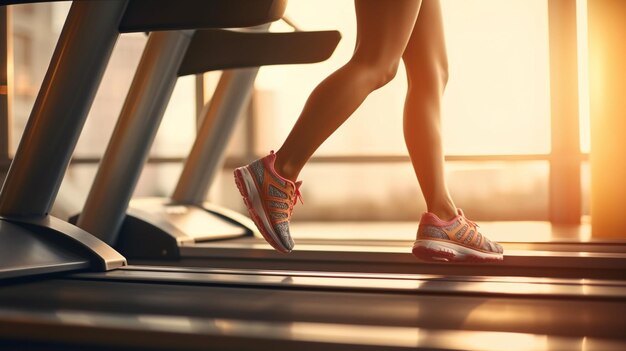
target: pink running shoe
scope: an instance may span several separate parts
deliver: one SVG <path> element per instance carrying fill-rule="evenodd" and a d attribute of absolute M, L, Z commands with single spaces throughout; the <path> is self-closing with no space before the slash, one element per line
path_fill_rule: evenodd
<path fill-rule="evenodd" d="M 272 150 L 269 155 L 242 167 L 237 168 L 234 172 L 235 182 L 243 198 L 252 219 L 267 242 L 278 251 L 286 253 L 291 251 L 295 245 L 291 237 L 289 229 L 289 222 L 295 205 L 298 199 L 302 200 L 299 189 L 302 184 L 301 180 L 295 183 L 279 175 L 274 168 L 276 155 Z"/>
<path fill-rule="evenodd" d="M 453 262 L 497 262 L 503 260 L 503 249 L 501 245 L 488 239 L 479 232 L 477 224 L 467 219 L 461 209 L 458 209 L 458 216 L 446 222 L 431 213 L 424 213 L 421 218 L 417 234 L 417 238 L 413 246 L 412 252 L 415 257 L 422 261 Z"/>

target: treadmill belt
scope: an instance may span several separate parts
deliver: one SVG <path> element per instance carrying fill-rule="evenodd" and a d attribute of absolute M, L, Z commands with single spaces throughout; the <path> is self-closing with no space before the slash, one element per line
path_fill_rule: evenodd
<path fill-rule="evenodd" d="M 344 271 L 389 273 L 459 275 L 470 276 L 480 275 L 503 276 L 605 279 L 626 280 L 626 245 L 622 243 L 603 244 L 589 243 L 503 243 L 507 252 L 502 263 L 495 264 L 457 263 L 420 263 L 410 253 L 411 242 L 406 241 L 380 240 L 376 241 L 358 240 L 299 239 L 297 250 L 285 255 L 274 250 L 262 239 L 253 236 L 228 240 L 192 243 L 180 246 L 180 259 L 170 260 L 129 257 L 131 264 L 154 265 L 168 265 L 180 267 L 214 267 L 248 269 L 281 269 L 286 267 L 290 269 L 306 271 Z"/>
<path fill-rule="evenodd" d="M 186 338 L 181 349 L 206 347 L 206 342 L 220 342 L 221 346 L 239 343 L 245 332 L 249 342 L 262 338 L 270 344 L 280 339 L 315 349 L 314 345 L 328 345 L 310 335 L 327 335 L 335 344 L 363 349 L 370 347 L 433 347 L 434 340 L 443 340 L 441 335 L 463 335 L 485 341 L 496 336 L 503 342 L 516 337 L 531 340 L 559 340 L 568 345 L 579 345 L 585 337 L 584 345 L 626 346 L 624 332 L 626 328 L 626 299 L 623 286 L 616 282 L 580 282 L 577 291 L 553 295 L 527 294 L 537 288 L 555 292 L 576 282 L 564 280 L 519 282 L 515 287 L 517 294 L 474 293 L 483 289 L 488 292 L 497 281 L 476 279 L 467 283 L 472 289 L 456 289 L 449 287 L 450 293 L 442 294 L 447 281 L 441 278 L 436 289 L 429 291 L 418 284 L 409 289 L 403 286 L 393 287 L 399 281 L 412 282 L 407 279 L 386 279 L 381 276 L 372 280 L 390 284 L 388 289 L 365 289 L 369 283 L 362 276 L 355 280 L 344 277 L 316 277 L 316 289 L 299 287 L 297 279 L 306 280 L 305 276 L 282 276 L 276 273 L 255 274 L 243 271 L 236 273 L 181 272 L 171 271 L 167 273 L 136 267 L 102 274 L 78 274 L 72 278 L 41 280 L 0 287 L 0 337 L 4 340 L 21 336 L 34 341 L 33 328 L 51 335 L 65 343 L 86 342 L 76 330 L 83 330 L 93 336 L 91 340 L 101 346 L 130 347 L 140 342 L 137 335 L 145 336 L 142 347 L 155 348 L 154 342 L 166 334 L 173 338 Z M 343 331 L 353 330 L 364 333 L 371 339 L 353 340 Z M 607 287 L 614 290 L 612 295 L 601 291 Z M 203 344 L 186 343 L 190 340 L 203 340 Z M 456 349 L 452 343 L 443 349 Z M 390 340 L 388 335 L 397 335 L 397 339 Z M 506 279 L 499 278 L 501 284 L 507 284 Z M 119 337 L 106 339 L 105 334 Z M 367 340 L 378 342 L 373 345 L 367 344 Z M 245 349 L 240 343 L 234 349 Z M 462 340 L 455 337 L 450 343 Z M 239 280 L 250 282 L 240 285 Z"/>
<path fill-rule="evenodd" d="M 88 279 L 129 282 L 166 282 L 178 284 L 209 285 L 217 285 L 239 287 L 262 287 L 303 290 L 326 290 L 350 292 L 390 292 L 400 294 L 428 294 L 490 296 L 507 296 L 570 297 L 580 299 L 614 299 L 623 300 L 626 295 L 626 282 L 610 280 L 536 278 L 524 277 L 476 277 L 404 274 L 375 274 L 369 273 L 269 271 L 255 270 L 183 268 L 139 266 L 129 266 L 124 268 L 103 273 L 74 274 L 73 279 Z"/>
<path fill-rule="evenodd" d="M 603 350 L 623 350 L 626 345 L 624 341 L 589 337 L 565 337 L 540 334 L 424 329 L 417 327 L 372 326 L 325 323 L 291 322 L 285 323 L 273 322 L 150 315 L 142 315 L 140 320 L 121 315 L 102 313 L 91 313 L 87 315 L 70 311 L 61 311 L 57 314 L 17 311 L 0 311 L 0 325 L 7 319 L 19 321 L 12 326 L 13 339 L 0 343 L 4 350 L 14 349 L 22 351 L 39 350 L 53 351 L 94 350 L 296 350 L 322 351 L 337 350 L 345 351 L 366 350 L 473 350 L 490 351 L 512 350 L 521 351 L 554 350 Z M 29 339 L 26 343 L 18 338 L 26 334 Z M 39 329 L 40 333 L 24 332 Z"/>

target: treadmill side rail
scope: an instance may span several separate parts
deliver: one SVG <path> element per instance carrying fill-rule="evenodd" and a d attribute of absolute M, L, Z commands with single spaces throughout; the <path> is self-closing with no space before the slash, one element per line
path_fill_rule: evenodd
<path fill-rule="evenodd" d="M 52 216 L 46 216 L 44 217 L 6 218 L 2 218 L 3 221 L 19 224 L 23 227 L 36 233 L 44 231 L 53 232 L 61 238 L 60 242 L 69 239 L 75 246 L 79 246 L 83 250 L 87 251 L 89 260 L 95 264 L 94 269 L 101 271 L 105 271 L 114 269 L 127 265 L 126 258 L 104 242 L 82 229 L 62 220 Z"/>
<path fill-rule="evenodd" d="M 57 218 L 47 217 L 13 219 L 0 218 L 0 279 L 12 278 L 81 270 L 93 269 L 102 271 L 115 269 L 126 265 L 126 259 L 116 251 L 98 239 L 76 227 Z"/>

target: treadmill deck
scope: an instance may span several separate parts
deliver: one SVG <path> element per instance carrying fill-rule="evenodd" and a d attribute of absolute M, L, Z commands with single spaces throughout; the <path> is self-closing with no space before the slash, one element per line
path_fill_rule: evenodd
<path fill-rule="evenodd" d="M 487 277 L 452 277 L 339 273 L 200 269 L 133 266 L 104 273 L 82 273 L 63 278 L 14 283 L 0 288 L 0 337 L 8 346 L 12 340 L 29 339 L 37 350 L 37 340 L 64 345 L 80 344 L 93 347 L 158 349 L 176 343 L 176 349 L 272 349 L 279 345 L 315 349 L 395 349 L 436 348 L 445 349 L 508 349 L 522 340 L 519 350 L 580 349 L 617 349 L 626 347 L 626 285 L 622 282 L 593 280 Z M 473 340 L 461 344 L 459 340 Z"/>

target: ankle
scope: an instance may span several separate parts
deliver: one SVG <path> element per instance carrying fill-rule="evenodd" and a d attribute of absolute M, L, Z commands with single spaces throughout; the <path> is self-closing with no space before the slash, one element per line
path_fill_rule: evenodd
<path fill-rule="evenodd" d="M 291 162 L 282 154 L 280 150 L 276 152 L 276 157 L 274 165 L 274 170 L 281 176 L 291 181 L 296 182 L 301 168 L 296 166 Z"/>
<path fill-rule="evenodd" d="M 448 221 L 454 218 L 458 215 L 458 211 L 455 205 L 451 202 L 446 204 L 436 205 L 428 208 L 428 212 L 435 214 L 439 218 L 444 221 Z"/>

